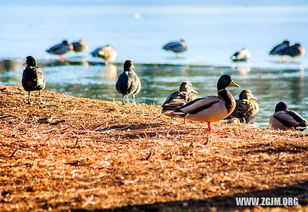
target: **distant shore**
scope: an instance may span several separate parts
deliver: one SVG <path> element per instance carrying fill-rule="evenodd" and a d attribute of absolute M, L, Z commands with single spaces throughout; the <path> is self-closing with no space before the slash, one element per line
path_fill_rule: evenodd
<path fill-rule="evenodd" d="M 23 102 L 25 93 L 21 87 L 0 85 L 1 126 L 0 183 L 0 211 L 29 210 L 64 210 L 85 209 L 89 210 L 118 208 L 120 210 L 133 210 L 138 211 L 154 209 L 176 211 L 182 208 L 193 210 L 241 210 L 245 209 L 271 210 L 265 207 L 251 207 L 235 206 L 235 196 L 290 196 L 299 199 L 300 206 L 282 207 L 287 210 L 307 210 L 307 161 L 308 137 L 306 132 L 283 132 L 243 125 L 227 124 L 223 122 L 214 123 L 213 128 L 221 131 L 214 133 L 206 132 L 206 123 L 190 122 L 184 126 L 182 119 L 177 119 L 175 123 L 170 123 L 170 119 L 161 114 L 161 107 L 142 104 L 125 104 L 115 101 L 108 101 L 68 96 L 64 94 L 47 91 L 43 91 L 43 100 L 46 104 L 37 104 L 38 98 L 33 96 L 31 106 Z"/>

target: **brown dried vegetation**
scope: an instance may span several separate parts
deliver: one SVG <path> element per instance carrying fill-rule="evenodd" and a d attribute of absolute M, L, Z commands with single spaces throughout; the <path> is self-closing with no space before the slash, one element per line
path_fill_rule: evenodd
<path fill-rule="evenodd" d="M 24 92 L 20 87 L 0 86 L 0 149 L 0 211 L 31 210 L 42 210 L 103 209 L 123 207 L 118 210 L 142 210 L 153 209 L 161 211 L 193 210 L 202 211 L 206 210 L 243 209 L 235 207 L 234 195 L 255 196 L 260 194 L 264 196 L 281 196 L 292 195 L 300 198 L 302 206 L 292 207 L 291 210 L 305 210 L 307 202 L 307 164 L 308 137 L 306 132 L 282 132 L 242 125 L 227 124 L 222 122 L 214 124 L 214 129 L 221 129 L 216 133 L 209 133 L 205 130 L 206 124 L 195 122 L 190 122 L 184 126 L 182 120 L 171 124 L 169 118 L 160 114 L 161 107 L 141 104 L 129 104 L 123 105 L 119 102 L 73 97 L 53 92 L 43 91 L 43 100 L 47 103 L 42 105 L 34 103 L 28 105 L 24 103 Z M 259 207 L 252 210 L 268 210 Z"/>

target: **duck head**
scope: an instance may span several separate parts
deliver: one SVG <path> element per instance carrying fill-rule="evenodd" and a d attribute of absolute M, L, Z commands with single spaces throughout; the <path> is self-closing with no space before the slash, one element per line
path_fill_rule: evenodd
<path fill-rule="evenodd" d="M 257 100 L 253 95 L 251 90 L 247 89 L 243 90 L 239 95 L 239 99 L 241 100 L 245 100 L 244 99 L 248 100 L 252 99 Z"/>
<path fill-rule="evenodd" d="M 284 39 L 283 44 L 285 44 L 289 45 L 291 43 L 287 40 L 285 40 Z"/>
<path fill-rule="evenodd" d="M 34 58 L 31 56 L 27 56 L 24 64 L 26 64 L 28 66 L 34 66 L 35 67 L 36 66 L 36 62 Z"/>
<path fill-rule="evenodd" d="M 133 60 L 132 62 L 132 60 L 126 60 L 124 64 L 124 71 L 130 71 L 134 70 Z"/>
<path fill-rule="evenodd" d="M 185 92 L 198 94 L 198 92 L 193 89 L 192 84 L 191 82 L 185 81 L 181 83 L 179 91 L 181 92 L 181 91 Z"/>
<path fill-rule="evenodd" d="M 226 88 L 226 87 L 230 86 L 237 87 L 241 87 L 231 79 L 231 76 L 227 75 L 222 75 L 219 79 L 217 83 L 217 90 L 219 91 Z"/>
<path fill-rule="evenodd" d="M 288 109 L 286 103 L 282 102 L 280 102 L 276 105 L 275 110 L 275 112 L 282 111 L 286 111 Z"/>
<path fill-rule="evenodd" d="M 62 44 L 66 45 L 69 50 L 73 50 L 74 48 L 75 47 L 71 44 L 67 42 L 69 41 L 65 40 L 64 40 L 63 39 Z"/>
<path fill-rule="evenodd" d="M 300 47 L 302 45 L 298 43 L 295 43 L 294 46 L 296 47 Z"/>

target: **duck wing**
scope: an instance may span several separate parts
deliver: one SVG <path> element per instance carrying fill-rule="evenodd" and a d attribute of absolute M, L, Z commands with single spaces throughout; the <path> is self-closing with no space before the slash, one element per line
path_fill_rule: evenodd
<path fill-rule="evenodd" d="M 276 55 L 276 54 L 280 55 L 285 48 L 289 47 L 289 45 L 285 43 L 281 43 L 283 44 L 280 44 L 276 46 L 271 50 L 269 54 L 272 55 Z"/>
<path fill-rule="evenodd" d="M 300 52 L 295 48 L 292 47 L 294 46 L 289 46 L 291 47 L 288 47 L 284 49 L 280 52 L 281 55 L 294 56 L 298 54 Z"/>
<path fill-rule="evenodd" d="M 97 48 L 93 51 L 90 53 L 93 57 L 100 57 L 98 53 L 98 52 L 102 50 L 103 47 L 98 47 L 100 48 Z"/>
<path fill-rule="evenodd" d="M 118 80 L 116 84 L 116 88 L 118 92 L 124 94 L 122 95 L 127 95 L 136 94 L 140 91 L 141 87 L 140 79 L 139 78 L 135 72 L 131 72 L 127 73 L 128 72 L 124 72 L 120 74 Z"/>
<path fill-rule="evenodd" d="M 306 128 L 307 124 L 307 121 L 296 112 L 294 111 L 289 110 L 287 113 L 291 116 L 292 116 L 292 118 L 298 122 L 298 125 L 295 127 L 301 127 Z"/>
<path fill-rule="evenodd" d="M 116 88 L 118 92 L 124 95 L 127 95 L 128 93 L 128 77 L 127 73 L 123 72 L 119 75 L 116 85 Z"/>
<path fill-rule="evenodd" d="M 162 109 L 163 107 L 163 112 L 166 111 L 173 111 L 179 108 L 188 102 L 187 100 L 186 102 L 186 97 L 185 93 L 187 92 L 182 92 L 176 91 L 169 95 L 164 103 L 163 102 Z"/>
<path fill-rule="evenodd" d="M 222 98 L 217 96 L 209 96 L 202 98 L 198 98 L 182 106 L 182 107 L 175 111 L 176 112 L 181 112 L 185 114 L 195 114 L 203 110 L 205 110 L 215 104 L 218 103 L 223 102 L 221 103 L 225 104 Z"/>
<path fill-rule="evenodd" d="M 134 71 L 130 71 L 128 75 L 128 92 L 133 95 L 138 94 L 141 89 L 141 84 L 140 80 L 138 76 Z"/>
<path fill-rule="evenodd" d="M 45 51 L 49 52 L 47 53 L 58 54 L 63 54 L 69 51 L 68 46 L 64 44 L 60 43 L 62 44 L 58 44 L 52 47 Z"/>
<path fill-rule="evenodd" d="M 163 46 L 163 49 L 168 50 L 170 50 L 176 52 L 181 52 L 186 50 L 186 48 L 182 43 L 178 42 L 171 42 Z"/>
<path fill-rule="evenodd" d="M 22 84 L 24 88 L 26 91 L 39 90 L 44 89 L 45 85 L 45 80 L 44 75 L 40 68 L 31 66 L 29 66 L 24 70 L 22 80 Z"/>
<path fill-rule="evenodd" d="M 289 110 L 288 112 L 284 111 L 279 111 L 277 112 L 272 116 L 282 124 L 287 127 L 294 127 L 299 125 L 298 121 L 292 116 L 295 114 L 291 115 L 289 114 Z"/>
<path fill-rule="evenodd" d="M 237 118 L 241 118 L 239 119 L 245 118 L 245 120 L 247 116 L 247 112 L 250 110 L 250 106 L 248 101 L 246 100 L 236 100 L 236 106 L 234 110 L 231 115 L 230 115 L 225 119 Z"/>

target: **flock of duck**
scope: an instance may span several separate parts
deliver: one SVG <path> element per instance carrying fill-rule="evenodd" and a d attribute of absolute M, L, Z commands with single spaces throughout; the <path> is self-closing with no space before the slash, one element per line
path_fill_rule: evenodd
<path fill-rule="evenodd" d="M 238 120 L 243 123 L 250 123 L 259 111 L 257 100 L 253 95 L 251 90 L 246 89 L 241 92 L 238 100 L 235 101 L 232 95 L 227 88 L 228 86 L 241 87 L 233 81 L 229 75 L 221 75 L 217 82 L 217 96 L 209 96 L 201 98 L 197 98 L 197 93 L 193 88 L 191 83 L 186 81 L 181 83 L 179 90 L 169 95 L 162 106 L 162 113 L 172 118 L 177 117 L 184 118 L 184 122 L 187 119 L 203 122 L 207 122 L 209 131 L 211 131 L 211 123 L 225 119 Z M 305 130 L 307 126 L 307 121 L 294 111 L 288 110 L 287 105 L 283 102 L 279 102 L 276 106 L 274 114 L 270 117 L 269 126 L 274 129 L 285 130 Z M 128 96 L 132 96 L 133 102 L 135 102 L 135 96 L 141 91 L 141 83 L 139 78 L 134 69 L 133 61 L 127 59 L 124 64 L 124 70 L 119 76 L 115 86 L 117 91 L 122 95 L 122 103 L 125 104 L 125 97 L 127 98 L 127 102 L 129 102 Z M 42 70 L 36 66 L 36 60 L 31 56 L 27 56 L 25 63 L 27 66 L 23 72 L 22 83 L 24 90 L 28 92 L 28 97 L 26 103 L 30 104 L 30 91 L 39 91 L 40 103 L 42 103 L 41 98 L 41 92 L 45 87 L 46 82 Z M 295 57 L 304 54 L 304 50 L 302 46 L 298 44 L 290 45 L 289 41 L 285 41 L 276 46 L 270 51 L 270 55 L 288 56 Z M 54 54 L 60 55 L 62 60 L 64 54 L 71 50 L 78 52 L 83 51 L 89 47 L 81 40 L 71 44 L 65 41 L 48 49 L 47 52 Z M 116 52 L 112 46 L 107 45 L 96 49 L 91 54 L 96 57 L 100 57 L 104 59 L 106 65 L 116 59 Z M 186 51 L 188 47 L 184 40 L 170 42 L 163 46 L 163 49 L 174 52 L 177 54 Z M 246 61 L 240 56 L 245 55 L 250 55 L 248 51 L 244 49 L 244 53 L 238 52 L 232 56 L 232 60 L 237 59 L 236 61 Z"/>
<path fill-rule="evenodd" d="M 286 40 L 276 46 L 270 51 L 269 55 L 274 55 L 281 56 L 281 62 L 284 62 L 283 56 L 288 56 L 292 58 L 302 56 L 305 52 L 305 50 L 301 44 L 297 43 L 291 46 L 290 41 Z M 77 41 L 70 43 L 66 39 L 61 43 L 53 46 L 46 50 L 49 54 L 60 55 L 62 61 L 64 58 L 64 54 L 65 54 L 72 50 L 76 52 L 80 52 L 84 51 L 88 49 L 88 45 L 82 40 Z M 114 61 L 117 57 L 117 53 L 115 49 L 109 44 L 102 47 L 99 47 L 92 51 L 91 54 L 93 57 L 99 57 L 105 60 L 105 64 L 109 64 L 109 63 Z M 182 53 L 188 50 L 188 44 L 182 39 L 178 41 L 172 41 L 166 44 L 162 48 L 163 50 L 174 52 L 177 58 L 179 53 Z M 234 62 L 244 62 L 248 61 L 251 57 L 250 53 L 245 47 L 240 50 L 236 51 L 232 54 L 231 59 Z"/>

